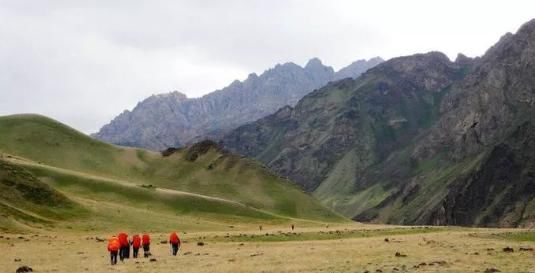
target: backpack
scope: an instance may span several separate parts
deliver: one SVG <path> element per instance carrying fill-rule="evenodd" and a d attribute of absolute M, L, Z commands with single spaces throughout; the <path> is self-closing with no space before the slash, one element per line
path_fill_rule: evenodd
<path fill-rule="evenodd" d="M 145 245 L 149 245 L 150 243 L 150 236 L 148 234 L 144 234 L 142 237 L 142 244 Z"/>
<path fill-rule="evenodd" d="M 139 248 L 141 244 L 141 237 L 140 239 L 139 235 L 134 235 L 133 237 L 132 246 L 135 248 Z"/>

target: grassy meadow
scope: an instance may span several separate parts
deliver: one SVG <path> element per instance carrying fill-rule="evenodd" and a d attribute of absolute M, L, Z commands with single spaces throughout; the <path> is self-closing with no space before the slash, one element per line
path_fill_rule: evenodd
<path fill-rule="evenodd" d="M 144 258 L 127 260 L 114 266 L 109 265 L 106 243 L 96 241 L 94 237 L 105 238 L 110 234 L 95 232 L 46 232 L 3 235 L 0 239 L 0 247 L 6 251 L 0 258 L 0 265 L 4 272 L 14 272 L 19 266 L 28 265 L 38 272 L 172 272 L 176 271 L 189 272 L 442 272 L 535 272 L 534 262 L 535 258 L 535 231 L 460 228 L 450 227 L 402 227 L 358 224 L 354 223 L 303 227 L 298 224 L 293 232 L 288 225 L 266 225 L 261 232 L 256 225 L 247 225 L 224 231 L 180 231 L 183 244 L 177 257 L 170 256 L 169 245 L 159 242 L 167 239 L 167 234 L 153 233 L 152 251 L 155 262 Z M 508 246 L 514 252 L 503 252 Z M 200 247 L 199 242 L 205 243 Z"/>

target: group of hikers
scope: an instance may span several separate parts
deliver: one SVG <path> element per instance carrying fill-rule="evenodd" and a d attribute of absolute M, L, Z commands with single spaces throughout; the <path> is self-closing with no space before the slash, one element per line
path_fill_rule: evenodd
<path fill-rule="evenodd" d="M 121 231 L 117 236 L 113 236 L 108 240 L 108 244 L 107 248 L 110 254 L 110 260 L 112 265 L 117 264 L 117 256 L 119 256 L 120 260 L 123 261 L 130 258 L 130 247 L 132 247 L 133 259 L 138 257 L 139 250 L 142 246 L 144 253 L 145 258 L 151 256 L 150 248 L 151 240 L 149 234 L 145 233 L 140 237 L 138 234 L 132 236 L 132 240 L 129 240 L 127 234 Z M 176 256 L 180 248 L 181 242 L 176 232 L 171 232 L 169 239 L 169 243 L 171 247 L 172 256 Z"/>

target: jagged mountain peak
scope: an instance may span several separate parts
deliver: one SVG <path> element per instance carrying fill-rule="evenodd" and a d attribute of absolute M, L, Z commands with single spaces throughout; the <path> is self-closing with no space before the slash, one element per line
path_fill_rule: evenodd
<path fill-rule="evenodd" d="M 535 19 L 533 19 L 525 23 L 521 26 L 517 32 L 518 33 L 534 33 L 535 31 Z"/>
<path fill-rule="evenodd" d="M 306 63 L 306 64 L 304 68 L 307 69 L 313 69 L 317 67 L 325 67 L 320 59 L 316 57 L 312 58 Z"/>
<path fill-rule="evenodd" d="M 368 60 L 368 62 L 377 63 L 377 64 L 385 61 L 382 57 L 378 56 L 371 58 Z M 365 59 L 364 59 L 360 61 L 365 61 Z"/>
<path fill-rule="evenodd" d="M 259 76 L 255 73 L 250 73 L 247 78 L 247 80 L 251 80 L 259 78 L 257 77 Z"/>
<path fill-rule="evenodd" d="M 102 140 L 116 144 L 135 146 L 159 150 L 172 146 L 176 147 L 207 138 L 217 139 L 224 133 L 245 123 L 253 121 L 275 112 L 280 108 L 286 105 L 295 105 L 297 101 L 310 92 L 335 79 L 333 68 L 322 64 L 319 59 L 313 58 L 303 67 L 291 62 L 276 65 L 259 75 L 252 73 L 243 81 L 236 80 L 226 87 L 205 95 L 199 98 L 189 99 L 183 94 L 179 92 L 174 92 L 158 95 L 154 95 L 142 101 L 130 112 L 125 112 L 103 127 L 95 136 Z M 376 63 L 363 64 L 362 69 L 350 71 L 349 76 L 356 77 Z"/>
<path fill-rule="evenodd" d="M 171 92 L 170 94 L 171 94 L 175 97 L 180 98 L 182 100 L 188 99 L 187 95 L 181 92 L 174 90 L 176 91 Z"/>
<path fill-rule="evenodd" d="M 282 69 L 303 69 L 301 66 L 293 62 L 287 62 L 280 64 L 280 63 L 275 65 L 274 67 L 267 70 L 268 71 L 270 71 Z"/>
<path fill-rule="evenodd" d="M 183 101 L 188 99 L 187 95 L 181 92 L 174 90 L 176 91 L 170 91 L 172 92 L 154 94 L 149 97 L 143 101 L 151 100 L 154 100 L 171 99 L 179 101 Z"/>
<path fill-rule="evenodd" d="M 456 57 L 454 62 L 457 63 L 463 63 L 467 61 L 471 60 L 473 59 L 467 56 L 462 53 L 458 53 Z"/>
<path fill-rule="evenodd" d="M 431 64 L 432 63 L 438 63 L 447 64 L 451 63 L 450 59 L 442 52 L 434 51 L 430 52 L 398 57 L 392 59 L 387 62 L 383 63 L 383 65 L 390 65 L 397 68 L 401 70 L 407 70 L 407 71 Z"/>
<path fill-rule="evenodd" d="M 359 75 L 365 72 L 370 68 L 374 67 L 385 61 L 380 57 L 375 57 L 368 60 L 362 59 L 353 62 L 347 66 L 342 68 L 338 71 L 335 73 L 334 80 L 339 80 L 345 78 L 355 78 L 354 74 L 355 75 Z"/>
<path fill-rule="evenodd" d="M 371 58 L 368 60 L 364 59 L 360 59 L 351 63 L 349 66 L 360 65 L 362 65 L 368 63 L 373 63 L 378 64 L 384 62 L 384 58 L 383 60 L 382 58 L 378 56 L 376 57 Z"/>

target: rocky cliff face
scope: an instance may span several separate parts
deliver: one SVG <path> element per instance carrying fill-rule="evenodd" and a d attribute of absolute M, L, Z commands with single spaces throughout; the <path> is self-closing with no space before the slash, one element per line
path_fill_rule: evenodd
<path fill-rule="evenodd" d="M 535 124 L 529 120 L 520 125 L 502 142 L 489 149 L 482 163 L 470 174 L 458 178 L 449 186 L 448 193 L 442 204 L 436 208 L 428 221 L 439 224 L 460 225 L 513 226 L 533 224 L 535 217 L 535 204 L 534 200 L 535 192 Z"/>
<path fill-rule="evenodd" d="M 404 224 L 442 224 L 504 226 L 527 226 L 535 224 L 535 171 L 532 158 L 535 153 L 533 123 L 535 109 L 535 20 L 526 24 L 515 34 L 507 34 L 481 58 L 471 59 L 461 55 L 453 63 L 441 53 L 434 52 L 392 59 L 369 70 L 356 80 L 348 79 L 332 83 L 306 96 L 293 108 L 287 107 L 256 122 L 239 127 L 224 137 L 223 142 L 227 148 L 259 159 L 281 174 L 287 176 L 336 210 L 357 220 Z"/>
<path fill-rule="evenodd" d="M 356 77 L 368 69 L 381 62 L 381 58 L 374 58 L 369 61 L 362 60 L 355 63 L 337 73 L 330 67 L 323 65 L 320 60 L 315 58 L 310 60 L 304 68 L 292 63 L 278 65 L 258 76 L 253 73 L 243 82 L 236 81 L 227 87 L 196 99 L 189 99 L 179 92 L 175 92 L 152 96 L 141 102 L 131 111 L 125 111 L 93 136 L 101 140 L 116 144 L 149 148 L 156 150 L 160 150 L 170 147 L 177 147 L 207 138 L 217 139 L 230 130 L 246 123 L 256 120 L 274 112 L 285 105 L 294 105 L 305 95 L 317 88 L 336 78 L 347 77 Z"/>

